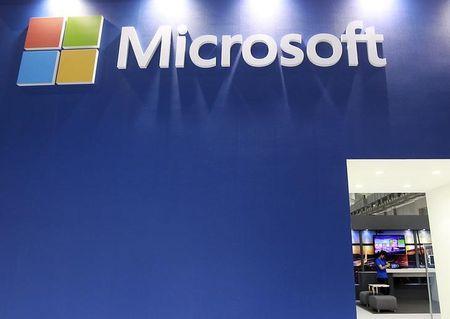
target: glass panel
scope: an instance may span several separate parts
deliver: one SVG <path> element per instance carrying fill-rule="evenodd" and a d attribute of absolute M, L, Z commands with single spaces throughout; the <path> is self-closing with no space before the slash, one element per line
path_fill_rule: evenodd
<path fill-rule="evenodd" d="M 426 230 L 422 230 L 418 232 L 419 236 L 419 243 L 424 244 L 430 244 L 432 243 L 431 239 L 431 235 L 430 231 Z"/>
<path fill-rule="evenodd" d="M 355 268 L 360 268 L 361 266 L 361 250 L 359 245 L 353 245 L 352 248 L 353 260 L 353 264 Z"/>
<path fill-rule="evenodd" d="M 440 310 L 439 299 L 437 285 L 436 275 L 434 261 L 434 255 L 432 246 L 428 244 L 429 245 L 423 245 L 423 249 L 426 269 L 427 271 L 427 282 L 429 298 L 430 308 L 430 312 L 433 318 L 439 318 Z"/>
<path fill-rule="evenodd" d="M 352 230 L 351 232 L 352 238 L 352 244 L 359 244 L 360 242 L 360 240 L 359 231 Z"/>
<path fill-rule="evenodd" d="M 359 244 L 352 246 L 353 261 L 354 277 L 355 283 L 356 285 L 359 284 L 358 276 L 358 272 L 362 270 L 361 250 L 361 248 Z"/>
<path fill-rule="evenodd" d="M 362 240 L 363 244 L 373 244 L 373 237 L 375 233 L 374 231 L 365 230 L 361 232 L 362 236 Z"/>
<path fill-rule="evenodd" d="M 405 238 L 405 242 L 408 244 L 414 244 L 414 232 L 411 230 L 406 230 L 404 233 Z"/>
<path fill-rule="evenodd" d="M 407 245 L 406 248 L 407 251 L 408 267 L 413 268 L 414 268 L 418 267 L 416 257 L 416 250 L 415 245 Z"/>
<path fill-rule="evenodd" d="M 375 270 L 375 255 L 374 246 L 372 245 L 364 245 L 362 255 L 363 253 L 364 266 L 364 270 Z"/>
<path fill-rule="evenodd" d="M 417 266 L 420 268 L 426 268 L 425 260 L 426 260 L 425 256 L 425 252 L 424 245 L 417 245 L 417 249 L 416 253 L 418 256 L 419 265 Z"/>

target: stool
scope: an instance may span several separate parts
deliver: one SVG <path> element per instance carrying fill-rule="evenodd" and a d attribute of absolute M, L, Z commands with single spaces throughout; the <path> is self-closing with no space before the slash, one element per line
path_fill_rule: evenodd
<path fill-rule="evenodd" d="M 395 296 L 387 295 L 370 295 L 369 298 L 369 304 L 371 308 L 378 311 L 379 312 L 382 310 L 387 310 L 391 311 L 396 312 L 397 308 L 397 299 Z"/>
<path fill-rule="evenodd" d="M 359 295 L 359 299 L 361 304 L 365 306 L 369 306 L 369 296 L 372 294 L 368 291 L 361 291 Z"/>

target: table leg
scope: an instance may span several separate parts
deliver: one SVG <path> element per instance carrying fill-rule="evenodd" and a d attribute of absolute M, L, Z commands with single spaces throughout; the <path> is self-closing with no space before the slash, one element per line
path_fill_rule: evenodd
<path fill-rule="evenodd" d="M 389 292 L 390 290 L 389 294 L 395 296 L 394 287 L 394 277 L 392 276 L 390 276 L 389 281 Z"/>

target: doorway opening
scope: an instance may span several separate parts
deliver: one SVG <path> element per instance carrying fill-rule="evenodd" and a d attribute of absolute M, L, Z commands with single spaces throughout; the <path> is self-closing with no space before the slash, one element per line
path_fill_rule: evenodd
<path fill-rule="evenodd" d="M 450 221 L 450 184 L 450 160 L 347 160 L 350 211 L 352 228 L 351 232 L 355 289 L 355 302 L 358 319 L 375 318 L 442 318 L 448 317 L 449 305 L 449 272 L 445 269 L 450 261 L 448 228 Z"/>

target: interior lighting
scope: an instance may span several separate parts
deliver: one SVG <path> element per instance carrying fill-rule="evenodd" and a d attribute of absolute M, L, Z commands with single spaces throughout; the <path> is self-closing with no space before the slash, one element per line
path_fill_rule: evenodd
<path fill-rule="evenodd" d="M 396 0 L 358 0 L 358 2 L 361 8 L 365 11 L 373 13 L 379 13 L 386 12 L 393 8 L 395 1 Z"/>
<path fill-rule="evenodd" d="M 62 16 L 66 17 L 69 16 L 79 16 L 88 14 L 88 9 L 86 3 L 82 0 L 47 0 L 46 4 L 46 8 L 50 16 Z"/>
<path fill-rule="evenodd" d="M 157 17 L 167 19 L 171 22 L 176 22 L 179 20 L 187 19 L 194 5 L 191 0 L 150 0 L 147 12 L 149 12 L 153 17 Z"/>
<path fill-rule="evenodd" d="M 281 16 L 285 7 L 284 0 L 244 0 L 245 11 L 249 19 L 253 23 L 257 23 L 265 25 L 275 23 L 274 19 L 281 19 Z"/>

